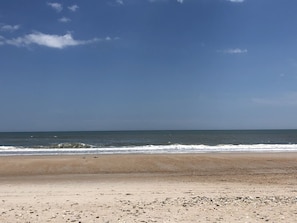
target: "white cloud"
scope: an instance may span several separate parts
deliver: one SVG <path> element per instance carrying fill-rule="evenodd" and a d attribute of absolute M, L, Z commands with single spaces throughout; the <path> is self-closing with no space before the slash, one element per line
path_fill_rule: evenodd
<path fill-rule="evenodd" d="M 46 4 L 55 10 L 55 11 L 60 12 L 64 9 L 63 8 L 62 4 L 54 2 L 49 2 Z"/>
<path fill-rule="evenodd" d="M 75 40 L 70 33 L 68 33 L 64 35 L 57 35 L 45 34 L 40 32 L 36 32 L 24 36 L 11 39 L 7 39 L 2 36 L 0 36 L 0 45 L 12 45 L 18 47 L 26 47 L 32 45 L 36 45 L 43 46 L 51 48 L 61 49 L 72 46 L 76 46 L 90 44 L 95 43 L 101 41 L 109 41 L 116 40 L 120 39 L 118 37 L 112 38 L 108 36 L 105 38 L 96 38 L 88 40 Z"/>
<path fill-rule="evenodd" d="M 63 17 L 58 20 L 58 21 L 63 23 L 67 23 L 71 21 L 72 20 L 66 17 Z"/>
<path fill-rule="evenodd" d="M 68 9 L 73 12 L 77 11 L 79 8 L 79 6 L 75 4 L 76 5 L 69 6 Z"/>
<path fill-rule="evenodd" d="M 246 49 L 235 48 L 231 49 L 228 49 L 221 51 L 218 52 L 222 52 L 226 54 L 245 54 L 249 51 Z"/>
<path fill-rule="evenodd" d="M 167 2 L 170 0 L 147 0 L 152 3 L 157 2 Z M 184 3 L 184 0 L 174 0 L 177 2 L 181 4 Z"/>
<path fill-rule="evenodd" d="M 2 42 L 9 45 L 13 45 L 19 47 L 23 47 L 28 46 L 34 44 L 47 47 L 52 48 L 62 49 L 71 46 L 75 46 L 89 44 L 102 40 L 97 38 L 89 40 L 77 40 L 73 39 L 72 35 L 68 33 L 69 34 L 61 35 L 62 36 L 56 35 L 46 34 L 38 32 L 34 32 L 36 33 L 29 34 L 22 37 L 20 37 L 8 40 L 7 39 L 3 40 L 2 38 Z M 1 43 L 1 38 L 0 41 Z"/>
<path fill-rule="evenodd" d="M 116 0 L 116 3 L 120 5 L 124 5 L 124 4 L 123 0 Z"/>
<path fill-rule="evenodd" d="M 0 28 L 1 31 L 8 32 L 13 32 L 19 29 L 20 27 L 20 25 L 1 25 Z"/>
<path fill-rule="evenodd" d="M 227 0 L 227 1 L 235 3 L 242 3 L 246 0 Z"/>

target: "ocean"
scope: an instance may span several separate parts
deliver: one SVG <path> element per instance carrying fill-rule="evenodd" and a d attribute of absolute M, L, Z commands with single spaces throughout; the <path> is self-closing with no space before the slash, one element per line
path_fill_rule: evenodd
<path fill-rule="evenodd" d="M 21 155 L 64 155 L 87 154 L 144 154 L 177 153 L 187 153 L 240 152 L 297 152 L 297 130 L 230 130 L 204 131 L 201 130 L 197 131 L 118 131 L 60 132 L 0 132 L 0 156 Z"/>

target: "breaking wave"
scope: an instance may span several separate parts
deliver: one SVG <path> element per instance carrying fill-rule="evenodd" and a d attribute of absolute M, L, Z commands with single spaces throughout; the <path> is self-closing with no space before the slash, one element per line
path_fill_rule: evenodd
<path fill-rule="evenodd" d="M 136 154 L 134 153 L 143 154 L 158 154 L 162 153 L 166 154 L 179 153 L 210 153 L 239 152 L 297 152 L 297 144 L 262 144 L 240 145 L 236 145 L 228 144 L 211 146 L 207 145 L 184 145 L 180 144 L 166 145 L 153 145 L 133 146 L 111 147 L 100 147 L 92 145 L 81 143 L 60 143 L 49 147 L 29 148 L 24 147 L 4 146 L 0 146 L 0 156 L 11 155 L 64 155 L 87 154 Z"/>
<path fill-rule="evenodd" d="M 55 144 L 50 147 L 52 148 L 92 148 L 93 146 L 88 144 L 82 143 L 58 143 L 60 144 Z"/>

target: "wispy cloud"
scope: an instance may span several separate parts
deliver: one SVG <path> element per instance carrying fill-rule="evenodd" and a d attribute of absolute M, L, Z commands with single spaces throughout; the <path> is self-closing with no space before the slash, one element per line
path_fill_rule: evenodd
<path fill-rule="evenodd" d="M 108 5 L 114 7 L 119 6 L 123 6 L 124 4 L 124 0 L 109 0 L 107 3 Z"/>
<path fill-rule="evenodd" d="M 63 8 L 62 4 L 54 2 L 48 2 L 47 5 L 49 6 L 57 12 L 61 12 L 63 9 Z"/>
<path fill-rule="evenodd" d="M 147 0 L 152 3 L 157 2 L 167 2 L 170 0 Z M 184 3 L 184 0 L 173 0 L 181 4 Z"/>
<path fill-rule="evenodd" d="M 249 51 L 246 49 L 234 48 L 230 48 L 232 49 L 220 50 L 217 52 L 221 52 L 227 54 L 245 54 Z"/>
<path fill-rule="evenodd" d="M 265 97 L 253 98 L 252 101 L 253 103 L 264 106 L 297 106 L 297 92 L 288 92 L 276 97 L 269 97 L 271 98 Z"/>
<path fill-rule="evenodd" d="M 0 46 L 5 44 L 5 40 L 6 41 L 4 37 L 2 36 L 0 36 Z"/>
<path fill-rule="evenodd" d="M 4 25 L 6 24 L 2 25 L 0 23 L 0 30 L 4 32 L 13 32 L 19 29 L 20 27 L 20 25 Z"/>
<path fill-rule="evenodd" d="M 108 36 L 103 39 L 98 39 L 101 41 L 113 41 L 121 39 L 118 37 L 112 37 Z"/>
<path fill-rule="evenodd" d="M 73 12 L 76 12 L 79 8 L 79 6 L 75 4 L 76 5 L 69 6 L 68 9 Z"/>
<path fill-rule="evenodd" d="M 67 23 L 71 21 L 71 19 L 66 17 L 63 17 L 58 20 L 58 21 L 63 23 Z"/>
<path fill-rule="evenodd" d="M 227 1 L 235 3 L 242 3 L 246 0 L 227 0 Z"/>
<path fill-rule="evenodd" d="M 75 40 L 72 36 L 71 34 L 60 35 L 56 35 L 46 34 L 39 32 L 35 32 L 21 37 L 10 39 L 6 39 L 3 37 L 0 38 L 0 45 L 11 45 L 19 47 L 24 47 L 28 46 L 33 45 L 33 44 L 47 47 L 52 48 L 62 49 L 67 47 L 74 46 L 89 44 L 95 43 L 96 42 L 105 40 L 106 39 L 93 38 L 95 39 L 87 40 Z"/>
<path fill-rule="evenodd" d="M 120 5 L 124 5 L 124 1 L 122 0 L 116 0 L 116 3 Z"/>

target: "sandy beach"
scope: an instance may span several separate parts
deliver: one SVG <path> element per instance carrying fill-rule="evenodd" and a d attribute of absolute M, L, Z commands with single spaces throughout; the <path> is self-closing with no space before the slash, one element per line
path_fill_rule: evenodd
<path fill-rule="evenodd" d="M 109 155 L 67 156 L 22 156 L 0 157 L 0 222 L 294 222 L 297 218 L 297 153 L 251 153 L 247 154 L 239 153 L 214 153 L 212 154 L 140 155 Z"/>

